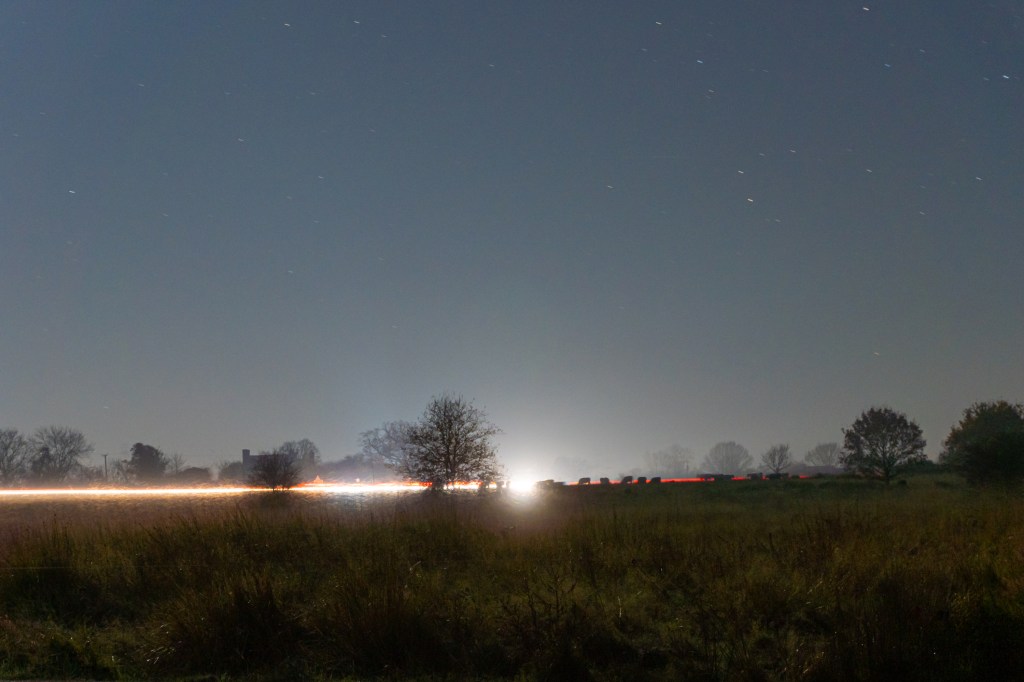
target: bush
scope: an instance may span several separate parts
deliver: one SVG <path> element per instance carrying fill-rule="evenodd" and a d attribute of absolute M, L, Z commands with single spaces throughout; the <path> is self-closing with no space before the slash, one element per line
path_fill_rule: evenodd
<path fill-rule="evenodd" d="M 951 431 L 944 444 L 945 448 L 940 460 L 974 483 L 1017 483 L 1024 479 L 1024 405 L 1014 405 L 1004 401 L 976 403 L 965 410 L 962 419 Z"/>

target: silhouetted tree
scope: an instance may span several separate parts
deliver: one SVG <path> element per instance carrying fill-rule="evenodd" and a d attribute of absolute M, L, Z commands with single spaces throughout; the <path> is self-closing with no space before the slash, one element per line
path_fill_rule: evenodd
<path fill-rule="evenodd" d="M 132 480 L 128 467 L 128 461 L 123 459 L 115 460 L 109 464 L 109 475 L 112 482 L 120 484 L 130 484 Z"/>
<path fill-rule="evenodd" d="M 645 463 L 648 474 L 669 478 L 686 476 L 690 471 L 693 455 L 692 451 L 677 444 L 674 444 L 668 447 L 645 455 Z"/>
<path fill-rule="evenodd" d="M 926 444 L 919 426 L 904 415 L 889 408 L 874 407 L 862 413 L 849 429 L 844 429 L 844 445 L 840 461 L 846 469 L 867 476 L 880 478 L 887 483 L 902 467 L 927 460 L 923 450 Z"/>
<path fill-rule="evenodd" d="M 940 463 L 945 464 L 975 483 L 1006 482 L 1017 482 L 1024 478 L 1024 405 L 999 400 L 994 402 L 978 402 L 966 409 L 959 423 L 952 428 L 944 443 L 944 450 L 940 457 Z"/>
<path fill-rule="evenodd" d="M 74 482 L 89 485 L 100 483 L 104 481 L 104 472 L 102 466 L 96 466 L 82 465 L 75 469 L 72 475 Z"/>
<path fill-rule="evenodd" d="M 276 451 L 280 453 L 286 453 L 290 455 L 300 462 L 304 462 L 309 461 L 314 464 L 320 462 L 320 453 L 319 449 L 314 442 L 307 438 L 304 438 L 298 441 L 289 441 L 282 444 Z"/>
<path fill-rule="evenodd" d="M 227 483 L 244 483 L 249 475 L 241 461 L 223 461 L 218 466 L 218 483 L 226 484 Z"/>
<path fill-rule="evenodd" d="M 814 466 L 828 466 L 832 467 L 837 466 L 839 462 L 840 448 L 838 443 L 832 442 L 827 443 L 820 443 L 806 453 L 804 457 L 804 461 L 807 465 Z"/>
<path fill-rule="evenodd" d="M 370 458 L 362 453 L 348 455 L 340 460 L 322 463 L 318 468 L 321 479 L 328 480 L 358 481 L 371 480 L 381 473 L 378 465 L 376 473 Z"/>
<path fill-rule="evenodd" d="M 30 443 L 17 429 L 0 429 L 0 485 L 9 486 L 21 479 L 26 474 L 30 453 Z"/>
<path fill-rule="evenodd" d="M 708 472 L 734 474 L 741 474 L 750 470 L 753 460 L 747 449 L 741 445 L 731 442 L 721 442 L 713 446 L 705 458 L 703 465 Z"/>
<path fill-rule="evenodd" d="M 161 450 L 153 446 L 137 442 L 132 446 L 129 459 L 126 464 L 128 479 L 143 483 L 154 483 L 163 478 L 169 464 L 169 460 Z"/>
<path fill-rule="evenodd" d="M 88 456 L 93 451 L 93 447 L 80 431 L 68 427 L 58 426 L 48 426 L 37 429 L 30 441 L 30 453 L 29 470 L 31 479 L 37 483 L 54 484 L 66 481 L 81 465 L 81 459 Z"/>
<path fill-rule="evenodd" d="M 774 445 L 761 455 L 761 462 L 764 467 L 775 474 L 780 474 L 792 464 L 792 458 L 789 445 Z"/>
<path fill-rule="evenodd" d="M 193 466 L 191 467 L 185 467 L 175 474 L 173 474 L 173 479 L 176 484 L 185 485 L 202 485 L 209 484 L 212 479 L 212 474 L 210 468 Z"/>
<path fill-rule="evenodd" d="M 169 456 L 167 470 L 168 473 L 176 476 L 186 469 L 186 459 L 179 453 L 175 453 Z"/>
<path fill-rule="evenodd" d="M 432 483 L 436 486 L 449 487 L 459 481 L 492 481 L 498 478 L 499 470 L 493 438 L 501 431 L 487 420 L 485 413 L 460 397 L 444 395 L 430 401 L 420 421 L 407 430 L 408 450 L 401 467 L 402 473 L 412 480 Z"/>
<path fill-rule="evenodd" d="M 299 469 L 300 478 L 313 479 L 317 474 L 317 466 L 320 462 L 320 451 L 313 441 L 307 438 L 296 441 L 289 441 L 282 444 L 275 452 L 286 454 L 293 458 Z"/>
<path fill-rule="evenodd" d="M 298 484 L 301 479 L 301 464 L 291 452 L 274 451 L 267 453 L 262 453 L 256 457 L 251 471 L 248 477 L 248 483 L 254 487 L 269 488 L 273 490 L 283 490 L 291 488 Z"/>
<path fill-rule="evenodd" d="M 395 473 L 403 473 L 410 448 L 410 442 L 409 435 L 413 425 L 403 421 L 391 421 L 384 424 L 380 427 L 360 433 L 361 452 L 371 467 L 371 476 L 376 477 L 376 468 L 383 467 Z"/>

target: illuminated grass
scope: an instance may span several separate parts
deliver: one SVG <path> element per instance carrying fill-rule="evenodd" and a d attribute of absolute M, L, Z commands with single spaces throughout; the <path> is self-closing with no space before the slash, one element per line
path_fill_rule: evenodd
<path fill-rule="evenodd" d="M 197 509 L 180 500 L 114 518 L 106 499 L 22 504 L 0 529 L 0 677 L 174 678 L 207 675 L 267 679 L 371 677 L 605 679 L 1010 679 L 1020 677 L 1024 623 L 1024 501 L 1012 494 L 980 496 L 940 477 L 923 477 L 890 489 L 854 481 L 747 482 L 554 490 L 529 501 L 469 494 L 366 498 L 347 506 L 310 494 L 246 495 L 204 500 Z M 141 510 L 138 499 L 116 509 Z"/>

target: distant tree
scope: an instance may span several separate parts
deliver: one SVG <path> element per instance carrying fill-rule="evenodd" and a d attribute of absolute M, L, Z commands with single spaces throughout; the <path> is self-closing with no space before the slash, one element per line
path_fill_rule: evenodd
<path fill-rule="evenodd" d="M 169 474 L 176 476 L 186 469 L 186 465 L 187 463 L 184 457 L 179 453 L 175 453 L 169 456 L 167 469 Z"/>
<path fill-rule="evenodd" d="M 182 469 L 177 473 L 173 475 L 173 479 L 176 484 L 189 485 L 202 485 L 209 484 L 212 479 L 212 474 L 210 468 L 194 467 L 186 467 Z"/>
<path fill-rule="evenodd" d="M 741 474 L 751 470 L 753 460 L 747 449 L 741 445 L 731 442 L 721 442 L 712 447 L 704 460 L 703 466 L 709 472 L 716 473 Z"/>
<path fill-rule="evenodd" d="M 317 475 L 317 466 L 321 460 L 319 448 L 308 437 L 297 441 L 289 441 L 282 444 L 275 452 L 290 455 L 299 468 L 300 478 L 311 479 Z"/>
<path fill-rule="evenodd" d="M 380 427 L 360 433 L 361 453 L 367 461 L 371 468 L 371 477 L 376 467 L 382 467 L 397 473 L 404 471 L 410 448 L 410 434 L 412 427 L 410 423 L 403 421 L 393 421 L 385 423 Z"/>
<path fill-rule="evenodd" d="M 29 441 L 16 429 L 0 429 L 0 485 L 9 486 L 21 479 L 26 473 L 31 450 Z"/>
<path fill-rule="evenodd" d="M 318 468 L 321 478 L 327 480 L 357 481 L 372 480 L 381 474 L 379 467 L 375 470 L 371 460 L 361 452 L 356 454 L 346 456 L 340 460 L 322 463 Z"/>
<path fill-rule="evenodd" d="M 58 426 L 48 426 L 37 429 L 30 441 L 30 453 L 29 469 L 30 477 L 36 484 L 55 484 L 64 482 L 82 465 L 81 460 L 93 451 L 93 447 L 80 431 L 68 427 Z"/>
<path fill-rule="evenodd" d="M 444 395 L 430 401 L 420 421 L 408 429 L 408 449 L 401 467 L 402 474 L 413 480 L 432 483 L 436 486 L 449 487 L 460 481 L 492 481 L 498 478 L 499 470 L 493 438 L 500 433 L 499 429 L 488 421 L 484 412 L 460 397 Z"/>
<path fill-rule="evenodd" d="M 218 464 L 218 483 L 226 484 L 227 483 L 244 483 L 247 478 L 247 473 L 244 465 L 239 461 L 225 461 Z"/>
<path fill-rule="evenodd" d="M 834 442 L 820 443 L 806 453 L 804 457 L 804 461 L 807 465 L 814 466 L 826 466 L 833 467 L 837 466 L 839 462 L 840 450 L 839 444 Z"/>
<path fill-rule="evenodd" d="M 129 459 L 126 466 L 129 480 L 144 483 L 154 483 L 163 478 L 169 464 L 169 459 L 162 451 L 153 446 L 137 442 L 132 446 Z"/>
<path fill-rule="evenodd" d="M 251 471 L 248 477 L 248 483 L 254 487 L 269 488 L 273 490 L 285 490 L 293 487 L 301 481 L 301 464 L 291 452 L 274 451 L 267 453 L 262 453 L 256 457 Z"/>
<path fill-rule="evenodd" d="M 287 453 L 301 463 L 310 462 L 316 465 L 320 460 L 320 453 L 319 449 L 314 442 L 307 438 L 304 438 L 298 441 L 289 441 L 282 444 L 276 451 L 280 453 Z"/>
<path fill-rule="evenodd" d="M 693 453 L 690 449 L 674 444 L 668 447 L 646 454 L 644 459 L 648 474 L 655 476 L 661 476 L 665 478 L 670 478 L 686 476 L 690 471 L 693 458 Z"/>
<path fill-rule="evenodd" d="M 780 474 L 793 463 L 789 445 L 774 445 L 761 455 L 761 462 L 764 467 L 775 474 Z"/>
<path fill-rule="evenodd" d="M 123 484 L 128 484 L 132 482 L 132 478 L 129 472 L 127 460 L 120 459 L 113 461 L 110 465 L 110 480 L 116 483 Z"/>
<path fill-rule="evenodd" d="M 98 466 L 92 466 L 84 465 L 79 467 L 72 473 L 71 477 L 76 483 L 90 485 L 100 483 L 104 481 L 104 473 L 102 467 Z"/>
<path fill-rule="evenodd" d="M 844 429 L 844 445 L 840 461 L 846 469 L 867 476 L 879 478 L 888 483 L 902 467 L 927 460 L 923 450 L 926 444 L 919 426 L 903 414 L 886 407 L 874 407 L 862 413 L 849 429 Z"/>
<path fill-rule="evenodd" d="M 1016 482 L 1024 479 L 1024 405 L 999 400 L 994 402 L 978 402 L 966 409 L 959 423 L 952 428 L 944 443 L 944 450 L 940 456 L 940 463 L 948 466 L 975 483 Z"/>

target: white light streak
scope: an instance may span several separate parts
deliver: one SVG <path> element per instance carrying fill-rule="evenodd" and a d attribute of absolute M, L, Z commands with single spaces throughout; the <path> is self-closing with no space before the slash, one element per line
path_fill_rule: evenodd
<path fill-rule="evenodd" d="M 0 489 L 0 500 L 11 498 L 52 497 L 85 498 L 147 497 L 235 495 L 253 493 L 270 493 L 270 489 L 239 486 L 206 486 L 189 488 L 116 488 L 112 487 L 96 488 L 18 489 Z M 429 486 L 418 483 L 304 483 L 288 490 L 288 492 L 307 495 L 362 495 L 408 493 L 426 490 Z M 479 489 L 479 482 L 458 482 L 449 489 L 475 491 Z M 528 485 L 514 485 L 516 492 L 526 492 Z"/>

